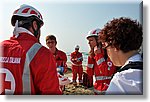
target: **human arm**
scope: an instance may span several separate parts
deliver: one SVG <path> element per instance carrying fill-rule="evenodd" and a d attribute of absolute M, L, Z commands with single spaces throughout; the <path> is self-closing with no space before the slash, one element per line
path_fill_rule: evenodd
<path fill-rule="evenodd" d="M 72 55 L 70 56 L 71 58 L 70 59 L 72 63 L 77 63 L 77 59 L 74 54 L 74 52 L 70 54 Z"/>
<path fill-rule="evenodd" d="M 93 76 L 94 74 L 94 62 L 95 64 L 93 57 L 92 59 L 89 55 L 88 57 L 88 61 L 87 64 L 86 71 L 88 75 L 89 76 Z"/>

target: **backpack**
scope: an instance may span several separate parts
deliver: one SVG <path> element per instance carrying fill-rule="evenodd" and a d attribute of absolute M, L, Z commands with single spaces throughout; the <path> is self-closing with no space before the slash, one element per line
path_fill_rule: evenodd
<path fill-rule="evenodd" d="M 89 79 L 89 77 L 87 73 L 83 72 L 83 86 L 84 86 L 88 88 L 93 87 L 93 80 Z"/>

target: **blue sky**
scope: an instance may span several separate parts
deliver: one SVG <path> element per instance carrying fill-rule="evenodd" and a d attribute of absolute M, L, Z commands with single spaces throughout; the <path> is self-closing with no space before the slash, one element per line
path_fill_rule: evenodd
<path fill-rule="evenodd" d="M 74 51 L 74 47 L 76 44 L 80 45 L 81 49 L 79 50 L 84 51 L 88 52 L 87 51 L 89 50 L 88 43 L 86 39 L 87 33 L 90 30 L 94 28 L 103 28 L 106 23 L 114 18 L 123 17 L 129 17 L 135 20 L 137 20 L 141 23 L 141 12 L 140 1 L 142 0 L 139 0 L 139 2 L 103 2 L 98 1 L 94 2 L 95 1 L 85 2 L 70 2 L 66 0 L 66 2 L 55 2 L 51 0 L 46 2 L 47 1 L 40 2 L 43 0 L 33 0 L 39 2 L 35 2 L 27 0 L 22 3 L 21 0 L 14 0 L 10 2 L 6 0 L 1 3 L 0 7 L 2 16 L 0 18 L 0 22 L 2 22 L 0 25 L 0 29 L 1 33 L 6 35 L 4 35 L 0 37 L 0 41 L 4 40 L 5 39 L 9 39 L 10 36 L 12 36 L 13 27 L 11 26 L 10 21 L 13 11 L 18 8 L 21 4 L 28 4 L 34 7 L 40 11 L 43 16 L 44 21 L 44 25 L 41 30 L 41 36 L 40 40 L 43 45 L 46 46 L 45 43 L 45 37 L 50 34 L 52 34 L 56 36 L 58 42 L 57 47 L 62 50 L 66 52 L 70 52 Z"/>

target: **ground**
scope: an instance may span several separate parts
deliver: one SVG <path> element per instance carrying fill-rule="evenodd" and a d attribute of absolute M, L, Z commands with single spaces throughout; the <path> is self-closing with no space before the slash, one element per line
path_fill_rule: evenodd
<path fill-rule="evenodd" d="M 94 95 L 93 91 L 93 87 L 91 88 L 85 88 L 85 87 L 81 85 L 77 85 L 76 88 L 73 84 L 69 84 L 65 86 L 65 91 L 63 91 L 63 94 L 66 95 Z"/>
<path fill-rule="evenodd" d="M 65 86 L 65 91 L 63 91 L 63 94 L 66 95 L 94 95 L 93 88 L 94 87 L 90 88 L 86 88 L 82 85 L 77 84 L 77 86 L 75 86 L 71 83 Z M 70 77 L 72 77 L 72 72 L 71 68 L 68 68 L 68 70 L 66 74 L 65 72 L 65 76 Z"/>

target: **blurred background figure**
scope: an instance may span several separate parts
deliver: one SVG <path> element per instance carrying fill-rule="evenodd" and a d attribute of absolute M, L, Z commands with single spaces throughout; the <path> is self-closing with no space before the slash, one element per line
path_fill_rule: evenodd
<path fill-rule="evenodd" d="M 48 49 L 52 52 L 56 62 L 57 71 L 62 75 L 64 75 L 65 72 L 67 72 L 67 66 L 66 61 L 67 63 L 67 57 L 65 53 L 65 52 L 62 51 L 57 49 L 56 44 L 57 46 L 57 41 L 55 36 L 53 35 L 48 35 L 46 38 L 46 45 L 50 48 Z"/>
<path fill-rule="evenodd" d="M 67 66 L 66 61 L 67 63 L 67 57 L 65 53 L 65 52 L 62 51 L 57 49 L 56 44 L 57 46 L 57 41 L 55 36 L 53 35 L 50 35 L 46 36 L 46 44 L 49 48 L 49 49 L 52 53 L 55 59 L 56 63 L 57 71 L 60 75 L 57 76 L 60 77 L 60 76 L 63 77 L 64 73 L 68 72 L 67 71 Z M 62 90 L 65 90 L 65 86 L 63 84 L 61 87 Z M 60 80 L 63 81 L 67 81 L 65 80 Z"/>
<path fill-rule="evenodd" d="M 72 81 L 74 86 L 75 85 L 76 87 L 77 83 L 76 81 L 77 77 L 77 73 L 78 75 L 78 79 L 80 86 L 83 82 L 82 78 L 83 70 L 82 64 L 83 58 L 82 54 L 83 53 L 79 52 L 79 47 L 80 49 L 79 45 L 76 45 L 75 47 L 75 51 L 71 53 L 71 57 L 72 67 L 72 72 L 73 76 Z"/>

